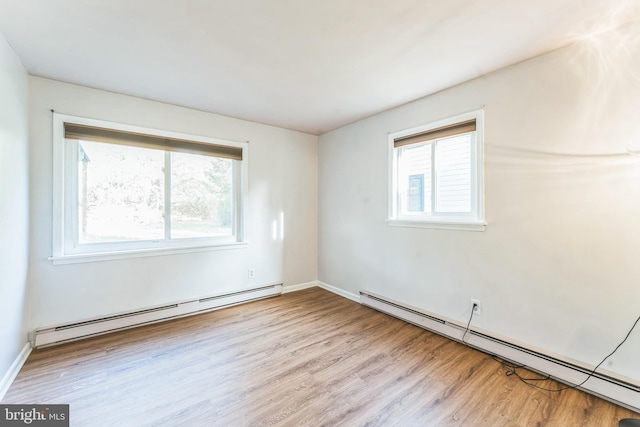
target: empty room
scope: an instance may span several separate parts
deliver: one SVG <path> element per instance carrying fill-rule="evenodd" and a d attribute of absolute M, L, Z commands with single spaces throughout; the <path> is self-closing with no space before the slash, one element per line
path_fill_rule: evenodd
<path fill-rule="evenodd" d="M 473 0 L 323 1 L 241 0 L 234 1 L 0 0 L 0 426 L 183 426 L 640 426 L 640 3 L 630 0 Z"/>

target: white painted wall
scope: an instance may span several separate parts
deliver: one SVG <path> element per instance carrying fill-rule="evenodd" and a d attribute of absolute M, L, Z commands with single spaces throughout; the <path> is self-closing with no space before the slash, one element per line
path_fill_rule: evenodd
<path fill-rule="evenodd" d="M 322 135 L 319 144 L 319 280 L 353 293 L 366 289 L 466 323 L 470 314 L 470 297 L 482 301 L 482 313 L 473 324 L 534 347 L 595 365 L 619 343 L 640 313 L 640 159 L 622 153 L 629 142 L 640 141 L 640 26 L 630 26 L 578 43 Z M 390 227 L 385 222 L 387 215 L 387 134 L 485 106 L 485 182 L 487 231 L 471 232 Z M 629 340 L 604 368 L 640 382 L 640 330 L 636 330 Z"/>
<path fill-rule="evenodd" d="M 27 108 L 28 94 L 28 76 L 20 61 L 2 35 L 0 33 L 0 379 L 5 375 L 27 341 L 27 327 L 25 319 L 27 299 L 28 247 L 28 219 L 29 213 L 28 200 L 28 112 Z"/>
<path fill-rule="evenodd" d="M 165 104 L 35 77 L 30 77 L 31 185 L 31 218 L 30 283 L 32 291 L 32 328 L 42 327 L 115 313 L 272 283 L 297 284 L 317 280 L 317 137 L 302 133 Z M 52 148 L 51 109 L 61 113 L 178 132 L 232 140 L 249 141 L 249 194 L 247 212 L 248 248 L 79 264 L 54 266 L 46 259 L 51 256 L 52 223 Z M 281 213 L 284 219 L 284 240 L 272 237 L 272 223 L 281 219 Z M 248 279 L 247 270 L 255 267 L 255 278 Z"/>

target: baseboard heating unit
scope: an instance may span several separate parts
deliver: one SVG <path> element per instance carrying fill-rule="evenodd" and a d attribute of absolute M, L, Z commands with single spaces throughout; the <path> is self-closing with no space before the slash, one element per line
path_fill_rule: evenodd
<path fill-rule="evenodd" d="M 570 385 L 581 384 L 594 367 L 574 360 L 540 351 L 472 326 L 463 341 L 469 346 L 525 367 L 540 374 L 547 375 L 560 382 Z M 425 329 L 458 341 L 462 340 L 467 325 L 367 291 L 360 291 L 360 299 L 362 304 Z M 579 389 L 640 413 L 640 385 L 637 381 L 600 369 Z"/>
<path fill-rule="evenodd" d="M 32 337 L 32 345 L 37 348 L 71 341 L 148 324 L 201 313 L 269 297 L 280 295 L 282 291 L 282 284 L 276 284 L 238 291 L 160 306 L 98 318 L 40 329 L 36 330 Z"/>

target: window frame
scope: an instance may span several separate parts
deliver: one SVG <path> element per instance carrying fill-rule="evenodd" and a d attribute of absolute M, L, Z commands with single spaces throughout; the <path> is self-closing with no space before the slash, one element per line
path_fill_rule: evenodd
<path fill-rule="evenodd" d="M 484 111 L 479 109 L 408 129 L 390 133 L 388 137 L 388 157 L 389 161 L 388 194 L 388 224 L 392 226 L 442 229 L 470 231 L 484 231 L 486 225 L 484 215 L 484 138 L 483 125 Z M 443 137 L 395 148 L 395 141 L 399 139 L 467 121 L 475 118 L 476 130 L 472 133 L 471 146 L 471 158 L 470 162 L 471 170 L 471 214 L 461 213 L 436 212 L 406 215 L 400 214 L 400 194 L 398 182 L 400 151 L 410 145 L 432 144 L 432 165 L 435 165 L 436 142 Z M 432 168 L 431 175 L 433 204 L 435 204 L 435 196 L 433 188 L 435 184 L 435 169 Z"/>
<path fill-rule="evenodd" d="M 241 248 L 247 245 L 245 221 L 248 175 L 248 142 L 240 142 L 155 129 L 63 114 L 53 112 L 53 216 L 52 256 L 50 258 L 54 265 L 164 255 L 182 253 Z M 65 139 L 65 123 L 98 127 L 127 132 L 191 141 L 202 144 L 212 144 L 242 149 L 242 160 L 234 160 L 234 218 L 231 236 L 204 237 L 114 242 L 76 244 L 78 229 L 77 207 L 78 175 L 76 164 L 77 150 L 70 149 L 78 143 Z M 165 166 L 170 152 L 164 150 Z M 168 181 L 165 181 L 165 191 L 167 191 Z"/>

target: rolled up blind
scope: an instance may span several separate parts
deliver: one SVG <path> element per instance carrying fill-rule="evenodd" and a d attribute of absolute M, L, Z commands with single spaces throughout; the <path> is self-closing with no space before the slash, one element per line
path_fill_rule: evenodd
<path fill-rule="evenodd" d="M 403 136 L 394 140 L 394 147 L 396 148 L 404 146 L 452 136 L 465 133 L 476 131 L 476 119 L 472 119 L 466 121 L 460 122 L 445 126 L 414 134 Z"/>
<path fill-rule="evenodd" d="M 106 128 L 64 122 L 65 138 L 89 141 L 132 146 L 170 151 L 205 155 L 236 160 L 242 160 L 243 156 L 242 148 L 181 139 L 148 134 L 138 133 Z"/>

